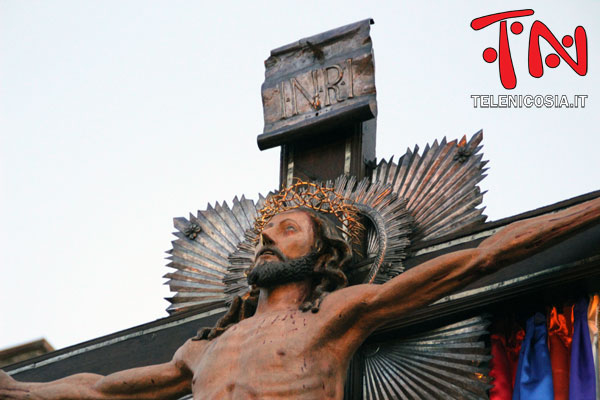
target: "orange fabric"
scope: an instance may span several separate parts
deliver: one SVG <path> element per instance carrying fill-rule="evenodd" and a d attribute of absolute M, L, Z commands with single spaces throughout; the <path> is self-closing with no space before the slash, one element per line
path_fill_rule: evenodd
<path fill-rule="evenodd" d="M 548 342 L 552 371 L 555 400 L 568 400 L 569 394 L 569 375 L 571 346 L 573 331 L 573 305 L 568 305 L 563 308 L 563 313 L 560 313 L 556 307 L 552 307 L 549 314 L 548 321 Z"/>

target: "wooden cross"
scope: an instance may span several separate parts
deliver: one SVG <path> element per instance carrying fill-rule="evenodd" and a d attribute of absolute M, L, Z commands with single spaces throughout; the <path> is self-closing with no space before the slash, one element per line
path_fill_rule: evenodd
<path fill-rule="evenodd" d="M 271 51 L 271 55 L 265 62 L 266 69 L 262 92 L 265 125 L 263 133 L 256 139 L 261 150 L 281 146 L 280 185 L 290 185 L 294 178 L 313 181 L 334 179 L 343 174 L 356 176 L 359 180 L 369 175 L 375 163 L 376 111 L 373 52 L 369 33 L 372 20 L 367 19 L 294 42 Z"/>

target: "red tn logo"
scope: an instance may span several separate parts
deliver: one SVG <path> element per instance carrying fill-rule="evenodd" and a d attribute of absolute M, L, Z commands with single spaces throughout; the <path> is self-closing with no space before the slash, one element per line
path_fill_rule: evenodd
<path fill-rule="evenodd" d="M 585 29 L 581 26 L 575 27 L 574 36 L 565 35 L 560 42 L 543 22 L 536 20 L 532 25 L 530 31 L 528 55 L 528 62 L 529 74 L 537 79 L 543 76 L 544 70 L 540 48 L 540 38 L 544 39 L 556 52 L 547 55 L 544 60 L 546 65 L 551 68 L 556 68 L 560 63 L 561 57 L 579 76 L 585 76 L 587 72 L 587 38 Z M 507 20 L 515 18 L 533 15 L 534 11 L 529 9 L 497 13 L 477 18 L 472 20 L 471 25 L 472 29 L 479 30 L 498 22 L 500 22 L 498 51 L 490 46 L 483 51 L 483 59 L 489 63 L 494 63 L 498 58 L 500 79 L 504 89 L 515 89 L 517 80 L 512 60 L 508 37 Z M 523 24 L 517 20 L 510 24 L 510 31 L 515 35 L 520 35 L 523 31 Z M 575 43 L 577 62 L 572 58 L 565 49 L 570 47 Z"/>

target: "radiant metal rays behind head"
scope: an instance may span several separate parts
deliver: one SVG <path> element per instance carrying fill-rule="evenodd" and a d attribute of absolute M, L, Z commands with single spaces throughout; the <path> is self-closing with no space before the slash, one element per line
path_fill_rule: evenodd
<path fill-rule="evenodd" d="M 420 154 L 418 147 L 405 153 L 397 162 L 381 160 L 370 180 L 366 178 L 359 182 L 353 177 L 341 176 L 335 180 L 322 183 L 326 188 L 353 203 L 364 217 L 368 227 L 365 235 L 366 259 L 359 260 L 346 271 L 351 281 L 382 283 L 404 271 L 403 262 L 409 254 L 411 246 L 464 230 L 484 222 L 483 208 L 476 208 L 482 201 L 483 194 L 477 185 L 484 177 L 486 161 L 482 161 L 481 147 L 482 133 L 478 132 L 469 140 L 435 142 Z M 234 199 L 231 208 L 224 202 L 210 206 L 187 219 L 178 217 L 174 220 L 177 231 L 167 266 L 176 270 L 165 275 L 175 296 L 168 299 L 171 303 L 168 309 L 171 313 L 197 308 L 211 308 L 228 304 L 233 297 L 247 292 L 246 272 L 253 262 L 257 233 L 252 229 L 258 214 L 265 204 L 265 198 L 261 195 L 256 203 L 243 197 Z"/>

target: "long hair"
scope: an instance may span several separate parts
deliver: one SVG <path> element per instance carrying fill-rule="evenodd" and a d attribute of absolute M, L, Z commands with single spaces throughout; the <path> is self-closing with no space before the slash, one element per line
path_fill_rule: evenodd
<path fill-rule="evenodd" d="M 311 311 L 315 313 L 319 311 L 320 304 L 327 294 L 346 286 L 348 281 L 343 269 L 350 261 L 352 257 L 352 247 L 345 241 L 336 225 L 336 221 L 327 214 L 317 212 L 307 208 L 299 208 L 298 211 L 302 211 L 308 214 L 313 224 L 314 239 L 313 248 L 317 255 L 317 259 L 313 271 L 313 289 L 307 299 L 301 304 L 300 309 L 304 312 Z M 235 297 L 227 313 L 219 320 L 213 328 L 201 328 L 194 340 L 211 340 L 219 336 L 229 328 L 242 320 L 253 316 L 256 310 L 260 291 L 258 287 L 254 286 L 244 295 Z"/>

